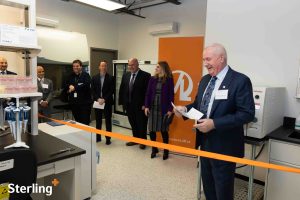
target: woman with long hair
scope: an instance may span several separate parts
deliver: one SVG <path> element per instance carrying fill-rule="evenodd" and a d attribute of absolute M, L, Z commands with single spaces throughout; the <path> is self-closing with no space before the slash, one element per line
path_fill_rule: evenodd
<path fill-rule="evenodd" d="M 145 101 L 145 115 L 148 116 L 148 129 L 150 133 L 150 137 L 152 141 L 156 141 L 156 132 L 161 132 L 163 141 L 164 143 L 168 144 L 169 140 L 169 136 L 168 132 L 169 130 L 169 126 L 173 118 L 173 108 L 171 104 L 174 100 L 174 83 L 172 73 L 168 64 L 166 61 L 160 61 L 156 67 L 155 71 L 155 75 L 150 78 L 148 85 Z M 152 149 L 151 158 L 154 158 L 158 152 L 158 148 L 154 147 Z M 163 160 L 168 159 L 169 151 L 165 149 L 163 155 Z"/>

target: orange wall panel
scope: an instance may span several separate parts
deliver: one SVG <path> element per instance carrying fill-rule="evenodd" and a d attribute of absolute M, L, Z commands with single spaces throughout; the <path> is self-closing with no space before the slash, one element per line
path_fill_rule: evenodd
<path fill-rule="evenodd" d="M 186 105 L 190 103 L 194 100 L 197 93 L 198 84 L 202 76 L 202 56 L 204 44 L 204 37 L 173 37 L 171 38 L 160 38 L 159 41 L 159 57 L 158 55 L 160 61 L 164 60 L 168 62 L 170 66 L 174 76 L 175 94 L 175 105 Z M 174 120 L 170 127 L 170 132 L 169 130 L 170 138 L 170 144 L 172 144 L 187 147 L 194 148 L 195 144 L 195 132 L 192 131 L 192 127 L 194 122 L 193 120 L 187 120 L 185 121 L 181 118 L 174 117 Z M 160 137 L 160 134 L 157 135 Z"/>

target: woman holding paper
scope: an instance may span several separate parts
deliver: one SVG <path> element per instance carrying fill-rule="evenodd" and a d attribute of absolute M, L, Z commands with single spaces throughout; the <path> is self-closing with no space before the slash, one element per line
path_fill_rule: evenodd
<path fill-rule="evenodd" d="M 168 64 L 166 61 L 160 61 L 157 66 L 155 70 L 155 75 L 151 77 L 149 81 L 145 99 L 145 115 L 149 117 L 148 120 L 148 128 L 150 132 L 150 137 L 152 141 L 156 141 L 156 132 L 160 131 L 162 135 L 163 142 L 168 144 L 169 140 L 169 136 L 168 132 L 170 123 L 172 122 L 173 116 L 173 111 L 172 113 L 173 108 L 171 102 L 175 101 L 174 100 L 174 85 L 172 73 Z M 154 147 L 152 149 L 151 158 L 154 158 L 158 152 L 158 148 Z M 168 159 L 169 151 L 165 149 L 163 156 L 163 160 Z"/>

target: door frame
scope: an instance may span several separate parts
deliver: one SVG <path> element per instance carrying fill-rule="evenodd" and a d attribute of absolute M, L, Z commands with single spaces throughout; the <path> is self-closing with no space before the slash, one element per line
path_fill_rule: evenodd
<path fill-rule="evenodd" d="M 92 62 L 92 52 L 95 51 L 102 51 L 111 52 L 115 54 L 117 60 L 118 58 L 118 50 L 113 49 L 99 48 L 94 47 L 90 47 L 90 65 Z M 111 63 L 112 65 L 113 67 L 113 63 Z"/>

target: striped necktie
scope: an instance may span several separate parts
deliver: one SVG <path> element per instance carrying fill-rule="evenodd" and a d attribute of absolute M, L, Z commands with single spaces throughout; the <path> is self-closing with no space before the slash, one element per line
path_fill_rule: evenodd
<path fill-rule="evenodd" d="M 215 75 L 214 77 L 212 77 L 209 84 L 206 89 L 206 91 L 204 95 L 200 105 L 200 109 L 198 110 L 203 113 L 205 118 L 208 116 L 206 116 L 207 114 L 208 108 L 211 97 L 212 94 L 215 87 L 215 85 L 217 78 Z"/>

